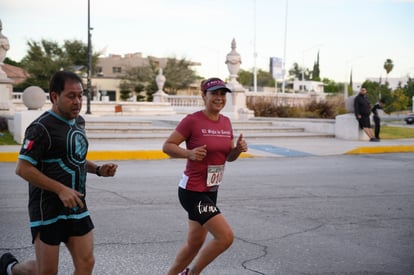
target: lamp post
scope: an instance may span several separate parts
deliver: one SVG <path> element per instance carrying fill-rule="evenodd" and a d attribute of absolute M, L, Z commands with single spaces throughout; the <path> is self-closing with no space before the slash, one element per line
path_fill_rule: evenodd
<path fill-rule="evenodd" d="M 91 114 L 90 106 L 91 96 L 91 87 L 92 87 L 91 83 L 92 63 L 92 56 L 91 52 L 92 48 L 91 43 L 91 38 L 90 15 L 90 0 L 88 0 L 88 33 L 87 31 L 88 39 L 88 54 L 87 52 L 88 62 L 87 81 L 87 95 L 86 93 L 87 99 L 87 107 L 86 114 Z"/>
<path fill-rule="evenodd" d="M 254 50 L 253 56 L 254 60 L 253 75 L 253 86 L 254 92 L 257 92 L 257 69 L 256 64 L 257 60 L 256 43 L 256 0 L 254 0 L 254 35 L 253 44 Z"/>
<path fill-rule="evenodd" d="M 285 74 L 286 68 L 285 70 L 286 62 L 286 50 L 287 32 L 288 14 L 288 0 L 286 0 L 285 13 L 285 26 L 284 33 L 284 50 L 282 68 L 282 93 L 285 93 Z"/>

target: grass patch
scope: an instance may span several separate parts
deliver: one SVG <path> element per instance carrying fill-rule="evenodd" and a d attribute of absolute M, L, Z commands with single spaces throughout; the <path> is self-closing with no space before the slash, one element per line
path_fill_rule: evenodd
<path fill-rule="evenodd" d="M 397 127 L 391 126 L 382 126 L 381 129 L 380 133 L 381 139 L 395 139 L 410 138 L 414 138 L 414 128 Z"/>
<path fill-rule="evenodd" d="M 7 131 L 4 131 L 0 132 L 0 145 L 17 145 L 19 144 L 15 142 L 12 135 Z"/>

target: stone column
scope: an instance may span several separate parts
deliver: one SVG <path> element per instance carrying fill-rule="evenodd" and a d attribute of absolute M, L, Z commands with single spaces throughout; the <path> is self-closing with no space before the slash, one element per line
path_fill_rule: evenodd
<path fill-rule="evenodd" d="M 11 104 L 13 87 L 12 85 L 13 81 L 7 77 L 6 73 L 4 72 L 2 68 L 3 62 L 10 47 L 9 41 L 7 37 L 2 34 L 2 28 L 3 30 L 1 19 L 0 22 L 0 110 L 5 110 L 7 111 L 11 109 Z"/>
<path fill-rule="evenodd" d="M 240 54 L 236 50 L 236 42 L 233 37 L 231 44 L 231 51 L 227 54 L 226 58 L 226 62 L 230 75 L 230 80 L 227 86 L 232 90 L 232 94 L 227 94 L 227 103 L 224 112 L 231 112 L 234 119 L 246 119 L 254 117 L 254 112 L 246 107 L 246 90 L 237 80 L 238 73 L 240 69 L 241 62 L 241 58 Z"/>
<path fill-rule="evenodd" d="M 156 77 L 156 82 L 158 89 L 158 90 L 153 96 L 153 102 L 167 102 L 167 96 L 168 96 L 163 90 L 164 85 L 166 80 L 165 76 L 163 75 L 163 71 L 161 67 L 158 74 Z"/>

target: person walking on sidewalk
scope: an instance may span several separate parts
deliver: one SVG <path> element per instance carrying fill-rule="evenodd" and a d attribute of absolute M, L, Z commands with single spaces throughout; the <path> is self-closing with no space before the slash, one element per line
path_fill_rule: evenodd
<path fill-rule="evenodd" d="M 87 172 L 94 173 L 99 176 L 110 177 L 114 176 L 118 166 L 113 163 L 107 163 L 100 166 L 86 159 L 88 148 L 88 142 L 85 132 L 85 121 L 79 114 L 81 109 L 83 92 L 82 81 L 77 75 L 71 72 L 59 71 L 53 75 L 50 82 L 49 91 L 52 108 L 44 113 L 30 124 L 25 133 L 24 143 L 19 153 L 16 174 L 29 182 L 29 210 L 31 234 L 35 249 L 36 260 L 19 263 L 15 257 L 10 253 L 3 254 L 0 260 L 0 274 L 16 275 L 21 274 L 58 274 L 58 268 L 60 243 L 64 242 L 72 257 L 74 268 L 74 274 L 92 274 L 94 264 L 93 245 L 93 224 L 89 214 L 85 199 L 85 189 Z"/>
<path fill-rule="evenodd" d="M 384 99 L 380 99 L 378 103 L 376 103 L 372 109 L 374 124 L 374 135 L 376 139 L 380 140 L 380 134 L 381 120 L 379 115 L 378 112 L 379 109 L 383 110 L 385 104 L 385 100 Z"/>
<path fill-rule="evenodd" d="M 380 140 L 376 139 L 373 132 L 372 132 L 370 120 L 371 106 L 366 95 L 367 91 L 366 88 L 361 88 L 359 94 L 355 97 L 354 102 L 354 110 L 356 118 L 358 121 L 360 129 L 363 129 L 364 131 L 370 139 L 371 142 L 375 142 Z"/>
<path fill-rule="evenodd" d="M 202 97 L 205 105 L 205 109 L 186 116 L 178 125 L 163 145 L 163 152 L 174 158 L 187 158 L 186 168 L 179 183 L 178 194 L 179 200 L 182 206 L 188 213 L 188 233 L 186 242 L 181 248 L 168 272 L 169 275 L 186 274 L 200 274 L 203 269 L 232 244 L 234 236 L 230 226 L 216 204 L 219 185 L 221 184 L 226 161 L 230 162 L 236 160 L 242 152 L 246 152 L 248 147 L 241 133 L 234 145 L 233 132 L 230 119 L 220 113 L 226 103 L 226 93 L 231 91 L 220 78 L 209 78 L 201 82 Z M 208 232 L 213 236 L 212 240 L 200 251 Z M 186 142 L 186 149 L 179 146 L 182 142 Z M 192 267 L 188 266 L 193 262 Z"/>

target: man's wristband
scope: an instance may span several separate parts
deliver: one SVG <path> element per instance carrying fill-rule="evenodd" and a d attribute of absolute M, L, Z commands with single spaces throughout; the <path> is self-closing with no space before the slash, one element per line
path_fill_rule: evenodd
<path fill-rule="evenodd" d="M 102 176 L 100 172 L 101 166 L 97 166 L 95 171 L 96 175 L 100 177 L 101 176 Z"/>

